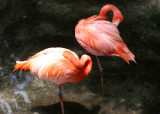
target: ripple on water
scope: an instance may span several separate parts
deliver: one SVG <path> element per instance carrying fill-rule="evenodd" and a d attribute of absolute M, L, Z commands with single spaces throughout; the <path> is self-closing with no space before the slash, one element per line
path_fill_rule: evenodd
<path fill-rule="evenodd" d="M 15 95 L 19 94 L 23 96 L 21 97 L 23 97 L 25 102 L 27 103 L 31 103 L 31 101 L 30 101 L 26 92 L 22 90 L 18 91 L 19 90 L 15 90 L 14 93 Z"/>
<path fill-rule="evenodd" d="M 10 57 L 16 61 L 20 60 L 19 59 L 17 56 L 16 58 L 14 53 L 12 53 L 11 52 Z"/>
<path fill-rule="evenodd" d="M 26 75 L 25 77 L 25 81 L 21 83 L 16 85 L 18 89 L 24 89 L 24 87 L 28 85 L 28 84 L 31 79 L 29 75 Z"/>
<path fill-rule="evenodd" d="M 0 105 L 1 109 L 4 113 L 11 114 L 12 112 L 10 105 L 5 101 L 2 99 L 0 99 Z"/>
<path fill-rule="evenodd" d="M 0 77 L 4 76 L 3 68 L 0 66 Z M 0 61 L 0 63 L 1 63 L 1 62 Z"/>
<path fill-rule="evenodd" d="M 12 75 L 14 74 L 10 75 L 10 82 L 13 83 L 17 83 L 18 81 L 17 77 L 15 76 L 17 75 Z"/>
<path fill-rule="evenodd" d="M 11 100 L 13 103 L 15 107 L 15 108 L 19 110 L 20 109 L 22 109 L 18 104 L 15 99 L 11 99 Z"/>

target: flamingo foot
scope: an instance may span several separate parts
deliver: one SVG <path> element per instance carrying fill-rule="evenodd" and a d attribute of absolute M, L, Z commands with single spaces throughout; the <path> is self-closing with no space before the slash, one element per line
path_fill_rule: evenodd
<path fill-rule="evenodd" d="M 62 112 L 62 114 L 64 114 L 64 110 L 63 101 L 63 97 L 61 91 L 62 84 L 60 84 L 59 87 L 59 93 L 58 94 L 61 106 Z"/>

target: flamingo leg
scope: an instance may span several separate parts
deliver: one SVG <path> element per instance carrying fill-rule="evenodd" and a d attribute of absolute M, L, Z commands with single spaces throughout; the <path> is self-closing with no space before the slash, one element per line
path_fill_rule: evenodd
<path fill-rule="evenodd" d="M 103 80 L 104 72 L 99 60 L 97 56 L 96 57 L 98 64 L 100 72 L 101 80 L 102 90 L 102 94 L 104 97 L 105 94 L 103 84 Z"/>
<path fill-rule="evenodd" d="M 63 97 L 61 91 L 61 87 L 62 89 L 63 84 L 60 84 L 59 87 L 59 93 L 58 94 L 61 106 L 62 112 L 62 114 L 64 114 L 64 110 L 63 101 Z"/>

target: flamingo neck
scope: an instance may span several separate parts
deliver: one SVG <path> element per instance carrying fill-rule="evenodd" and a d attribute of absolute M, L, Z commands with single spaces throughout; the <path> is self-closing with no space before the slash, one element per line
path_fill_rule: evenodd
<path fill-rule="evenodd" d="M 112 23 L 116 25 L 117 27 L 123 20 L 123 16 L 119 9 L 113 5 L 106 5 L 103 7 L 102 8 L 99 14 L 100 17 L 106 18 L 106 13 L 107 15 L 108 11 L 112 11 L 113 12 L 113 16 Z"/>
<path fill-rule="evenodd" d="M 76 58 L 75 56 L 72 52 L 68 51 L 64 51 L 63 54 L 64 57 L 73 63 L 76 67 L 76 68 L 81 69 L 89 66 L 87 65 L 91 62 L 92 62 L 90 57 L 86 55 L 82 55 L 81 59 L 80 60 L 77 56 Z"/>
<path fill-rule="evenodd" d="M 63 54 L 63 56 L 74 64 L 77 69 L 79 69 L 79 72 L 76 73 L 78 73 L 80 77 L 75 79 L 73 82 L 78 82 L 82 80 L 88 75 L 91 70 L 92 66 L 92 61 L 90 57 L 86 55 L 82 55 L 80 59 L 77 57 L 75 57 L 73 53 L 69 51 L 64 51 Z"/>
<path fill-rule="evenodd" d="M 82 55 L 80 60 L 80 64 L 81 63 L 83 67 L 82 67 L 84 71 L 84 74 L 86 77 L 91 70 L 92 66 L 92 62 L 91 58 L 87 55 Z"/>

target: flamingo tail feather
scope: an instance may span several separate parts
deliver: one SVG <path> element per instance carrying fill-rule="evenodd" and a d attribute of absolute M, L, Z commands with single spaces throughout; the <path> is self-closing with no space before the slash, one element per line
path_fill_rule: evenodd
<path fill-rule="evenodd" d="M 127 47 L 117 46 L 117 51 L 118 55 L 122 58 L 129 64 L 130 64 L 129 61 L 130 60 L 135 62 L 136 64 L 135 58 L 134 60 L 135 57 L 132 53 Z"/>
<path fill-rule="evenodd" d="M 27 61 L 16 61 L 16 66 L 15 64 L 13 72 L 19 69 L 20 69 L 23 70 L 21 69 L 27 70 L 31 69 L 30 68 L 28 64 L 27 65 Z"/>

